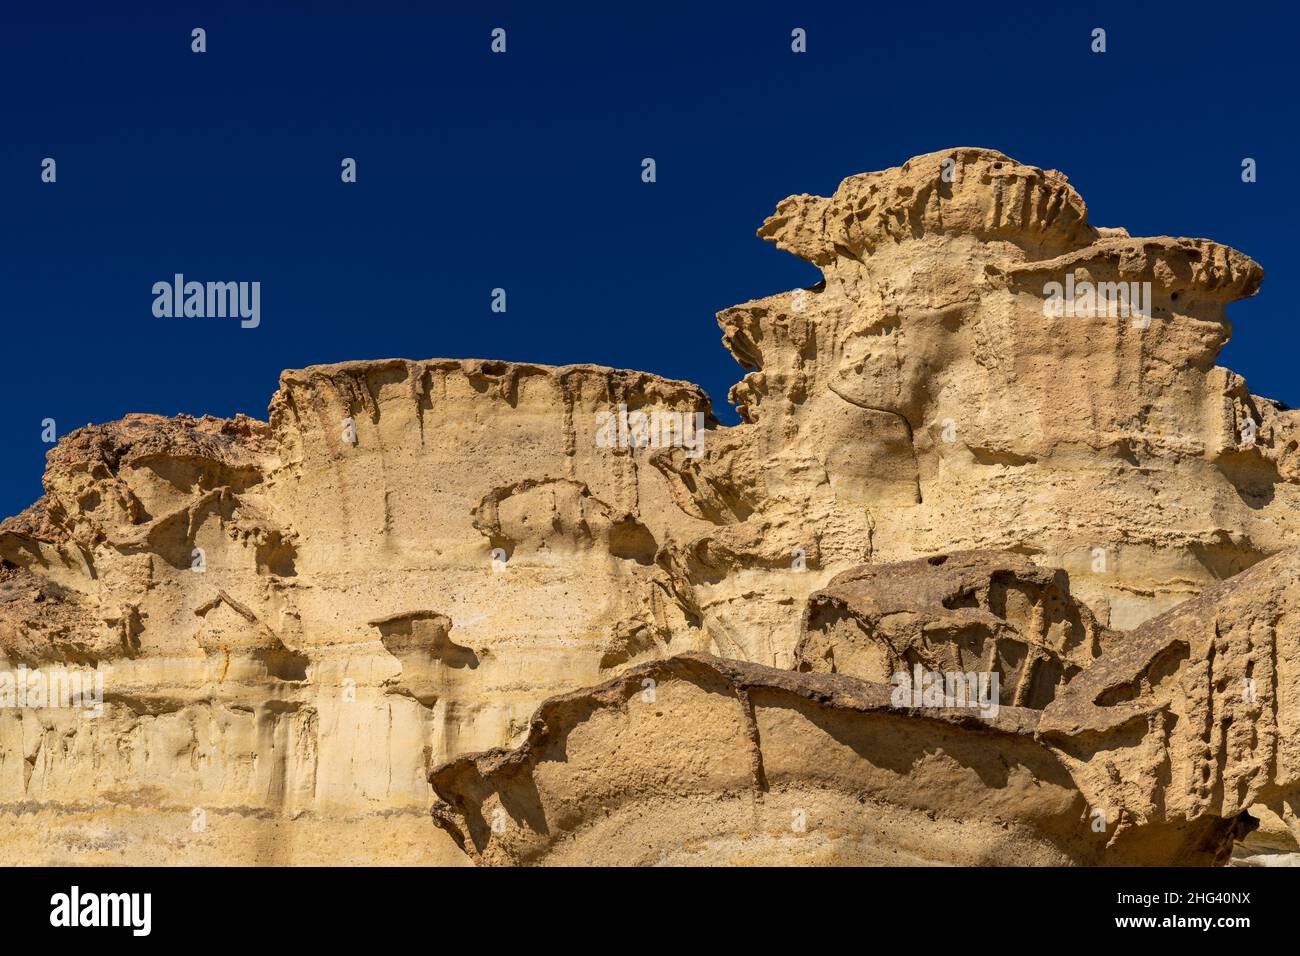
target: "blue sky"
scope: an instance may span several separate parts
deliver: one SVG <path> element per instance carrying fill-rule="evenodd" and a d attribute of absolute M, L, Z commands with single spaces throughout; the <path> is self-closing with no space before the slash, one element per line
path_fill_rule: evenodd
<path fill-rule="evenodd" d="M 1254 392 L 1300 405 L 1293 357 L 1300 345 L 1290 306 L 1295 299 L 1295 15 L 1281 4 L 1105 3 L 1055 10 L 1029 5 L 806 3 L 586 5 L 466 4 L 462 14 L 436 4 L 223 3 L 62 4 L 9 4 L 0 16 L 0 224 L 0 311 L 6 335 L 0 514 L 16 512 L 40 495 L 42 419 L 55 418 L 59 432 L 137 412 L 263 416 L 281 369 L 356 358 L 478 357 L 638 368 L 702 384 L 724 421 L 735 421 L 724 396 L 742 372 L 722 347 L 713 313 L 738 302 L 816 281 L 816 270 L 754 237 L 754 230 L 786 194 L 831 192 L 845 175 L 897 165 L 913 155 L 958 145 L 995 147 L 1026 163 L 1064 170 L 1088 202 L 1092 221 L 1141 234 L 1207 236 L 1252 254 L 1268 274 L 1259 297 L 1232 307 L 1235 335 L 1220 361 L 1246 376 Z M 262 323 L 154 317 L 152 285 L 179 272 L 193 279 L 261 281 Z M 357 159 L 358 183 L 340 182 L 341 158 Z M 507 54 L 489 52 L 492 28 L 507 29 Z M 1090 52 L 1092 28 L 1107 29 L 1107 53 Z M 57 183 L 40 182 L 42 158 L 57 159 Z M 1242 158 L 1258 160 L 1258 182 L 1241 182 Z M 793 28 L 807 30 L 808 53 L 790 52 Z M 191 53 L 192 28 L 207 30 L 207 53 Z M 492 289 L 507 289 L 508 312 L 490 311 Z M 657 183 L 641 182 L 641 159 L 656 159 Z"/>

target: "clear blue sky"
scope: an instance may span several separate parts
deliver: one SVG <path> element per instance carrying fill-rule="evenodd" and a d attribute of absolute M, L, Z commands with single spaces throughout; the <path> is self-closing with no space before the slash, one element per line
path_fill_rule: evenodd
<path fill-rule="evenodd" d="M 956 145 L 995 147 L 1026 163 L 1064 170 L 1088 202 L 1094 224 L 1127 226 L 1134 234 L 1207 236 L 1242 249 L 1268 273 L 1260 296 L 1231 309 L 1237 333 L 1222 358 L 1261 394 L 1300 405 L 1294 364 L 1300 341 L 1295 325 L 1296 14 L 1284 4 L 1118 3 L 1096 4 L 810 3 L 561 5 L 406 3 L 97 3 L 6 4 L 0 16 L 0 306 L 5 336 L 0 515 L 16 512 L 40 495 L 42 418 L 55 418 L 60 432 L 138 412 L 263 416 L 281 368 L 358 358 L 478 357 L 632 367 L 701 383 L 725 421 L 735 421 L 724 396 L 742 372 L 721 346 L 713 312 L 743 300 L 815 282 L 817 271 L 755 238 L 754 230 L 786 194 L 831 192 L 846 175 L 896 165 L 913 155 Z M 154 318 L 151 286 L 178 271 L 200 280 L 260 280 L 262 326 L 244 331 L 236 321 Z M 358 183 L 340 182 L 341 158 L 357 158 Z M 1241 183 L 1241 158 L 1258 160 L 1258 183 Z M 489 52 L 492 28 L 507 29 L 507 54 Z M 206 28 L 208 52 L 191 54 L 191 28 Z M 790 52 L 792 28 L 807 29 L 808 53 Z M 1106 28 L 1108 52 L 1090 53 L 1091 30 Z M 507 289 L 508 313 L 489 311 L 494 287 Z M 641 159 L 656 158 L 658 182 L 641 183 Z M 44 157 L 57 159 L 57 183 L 39 181 Z"/>

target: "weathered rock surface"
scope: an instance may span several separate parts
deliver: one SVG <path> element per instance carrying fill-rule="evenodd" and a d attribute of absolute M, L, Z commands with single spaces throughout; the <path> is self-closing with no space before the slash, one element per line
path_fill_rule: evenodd
<path fill-rule="evenodd" d="M 267 420 L 139 416 L 70 433 L 48 455 L 44 498 L 0 528 L 0 671 L 79 669 L 103 676 L 103 715 L 47 706 L 0 707 L 0 842 L 29 862 L 466 862 L 828 861 L 1207 862 L 1225 858 L 1250 806 L 1271 807 L 1280 849 L 1296 816 L 1284 730 L 1292 717 L 1290 578 L 1300 499 L 1295 413 L 1256 395 L 1214 359 L 1230 335 L 1226 304 L 1257 292 L 1263 273 L 1247 256 L 1204 239 L 1140 238 L 1093 225 L 1067 179 L 989 150 L 957 148 L 845 180 L 833 196 L 787 198 L 759 234 L 819 267 L 825 281 L 722 311 L 723 341 L 748 372 L 731 393 L 743 423 L 723 428 L 698 387 L 631 370 L 468 360 L 355 362 L 284 372 Z M 915 667 L 999 675 L 998 716 L 888 706 L 891 675 Z M 1104 308 L 1066 317 L 1045 314 L 1046 288 L 1070 283 L 1150 283 L 1149 321 Z M 1255 680 L 1255 704 L 1228 703 L 1211 678 Z M 700 422 L 690 441 L 627 421 Z M 1160 657 L 1159 682 L 1137 676 L 1143 655 Z M 503 834 L 483 826 L 499 805 L 510 822 Z M 793 841 L 789 814 L 802 808 L 809 826 Z M 659 681 L 658 703 L 641 700 L 645 679 Z"/>
<path fill-rule="evenodd" d="M 1300 725 L 1300 552 L 1292 550 L 1273 557 L 1127 633 L 1113 650 L 1089 666 L 1044 709 L 1039 736 L 1061 755 L 1090 804 L 1117 815 L 1117 837 L 1177 821 L 1236 820 L 1253 829 L 1247 812 L 1258 804 L 1268 808 L 1290 830 L 1293 840 L 1300 837 L 1300 747 L 1295 738 Z"/>
<path fill-rule="evenodd" d="M 698 388 L 642 374 L 589 367 L 552 368 L 473 361 L 363 362 L 285 373 L 268 423 L 140 416 L 72 433 L 49 454 L 45 499 L 0 532 L 0 651 L 10 667 L 90 666 L 105 673 L 106 713 L 93 721 L 69 709 L 0 710 L 0 787 L 16 830 L 26 829 L 33 809 L 58 815 L 137 793 L 175 818 L 160 833 L 107 822 L 109 853 L 169 863 L 176 854 L 209 862 L 446 861 L 462 857 L 429 826 L 427 768 L 451 755 L 510 740 L 545 696 L 600 679 L 604 661 L 659 652 L 678 631 L 677 647 L 692 648 L 655 561 L 656 537 L 635 515 L 672 516 L 668 494 L 628 449 L 603 450 L 594 442 L 595 411 L 625 403 L 633 408 L 708 408 Z M 37 860 L 85 859 L 72 837 L 40 846 Z M 398 851 L 387 835 L 373 841 L 322 835 L 338 828 L 402 833 Z M 310 848 L 270 831 L 288 817 Z M 208 822 L 197 835 L 189 829 L 195 810 Z M 96 820 L 132 816 L 114 809 Z"/>
<path fill-rule="evenodd" d="M 889 565 L 866 566 L 837 575 L 828 587 L 811 595 L 805 612 L 804 631 L 795 653 L 797 671 L 841 673 L 887 684 L 894 674 L 919 666 L 932 672 L 999 672 L 1002 704 L 1042 708 L 1085 666 L 1100 655 L 1114 637 L 1097 623 L 1089 609 L 1071 597 L 1067 576 L 1059 570 L 1040 568 L 1021 555 L 977 550 Z"/>
<path fill-rule="evenodd" d="M 1023 566 L 1018 556 L 976 552 L 849 572 L 811 599 L 803 648 L 849 647 L 850 668 L 882 679 L 842 676 L 841 655 L 812 657 L 822 673 L 792 672 L 689 654 L 636 668 L 604 685 L 546 701 L 521 747 L 460 758 L 434 771 L 435 819 L 478 861 L 493 864 L 780 863 L 784 862 L 1131 865 L 1158 862 L 1174 865 L 1221 865 L 1258 823 L 1248 809 L 1263 804 L 1290 832 L 1275 848 L 1288 850 L 1299 835 L 1300 777 L 1294 734 L 1300 710 L 1300 553 L 1288 550 L 1124 635 L 1099 633 L 1085 610 L 1069 604 L 1061 574 Z M 887 676 L 917 665 L 949 671 L 993 670 L 1013 676 L 998 713 L 982 717 L 956 707 L 900 704 Z M 1109 649 L 1082 667 L 1062 668 L 1042 635 L 1074 631 Z M 1036 681 L 1025 663 L 1038 653 L 1041 671 L 1057 679 Z M 844 631 L 824 625 L 828 614 L 852 623 Z M 1020 595 L 1020 613 L 992 613 L 1015 604 L 1007 595 Z M 976 650 L 977 668 L 960 657 Z M 1029 707 L 1010 705 L 1037 695 Z"/>
<path fill-rule="evenodd" d="M 1086 808 L 1059 761 L 1033 739 L 1036 712 L 1007 707 L 988 722 L 942 709 L 930 713 L 894 709 L 886 687 L 832 674 L 804 674 L 693 653 L 639 666 L 600 686 L 550 699 L 540 710 L 520 748 L 463 757 L 434 771 L 434 790 L 449 801 L 435 806 L 435 817 L 478 862 L 625 865 L 671 864 L 884 863 L 952 862 L 1061 864 L 1071 859 L 1052 843 L 1077 831 Z M 1105 840 L 1088 840 L 1099 853 Z"/>

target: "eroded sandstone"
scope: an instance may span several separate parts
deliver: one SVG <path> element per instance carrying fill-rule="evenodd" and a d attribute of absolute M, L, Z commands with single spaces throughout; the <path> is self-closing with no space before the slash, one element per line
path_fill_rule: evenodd
<path fill-rule="evenodd" d="M 1295 414 L 1213 363 L 1231 333 L 1227 304 L 1258 291 L 1263 270 L 1245 255 L 1205 239 L 1143 238 L 1095 225 L 1066 177 L 985 149 L 954 148 L 845 180 L 832 196 L 785 199 L 758 234 L 819 267 L 823 282 L 722 311 L 723 342 L 747 372 L 731 393 L 742 424 L 722 427 L 698 386 L 632 370 L 469 360 L 351 362 L 284 372 L 266 420 L 136 416 L 67 434 L 48 456 L 44 498 L 0 527 L 0 670 L 78 668 L 104 677 L 104 715 L 50 707 L 0 708 L 0 839 L 35 862 L 571 862 L 1221 862 L 1264 806 L 1279 845 L 1296 817 L 1286 730 L 1293 706 L 1290 574 L 1300 489 Z M 999 674 L 999 716 L 905 711 L 888 705 L 891 674 L 907 665 Z M 1046 314 L 1046 288 L 1065 282 L 1149 286 L 1149 314 Z M 627 415 L 703 416 L 693 447 L 607 439 L 600 422 Z M 512 821 L 504 835 L 482 827 L 498 805 Z M 1235 680 L 1255 680 L 1252 705 L 1230 698 Z M 823 821 L 793 841 L 789 816 Z M 641 702 L 644 679 L 659 682 L 658 702 Z M 426 817 L 437 791 L 440 828 Z"/>

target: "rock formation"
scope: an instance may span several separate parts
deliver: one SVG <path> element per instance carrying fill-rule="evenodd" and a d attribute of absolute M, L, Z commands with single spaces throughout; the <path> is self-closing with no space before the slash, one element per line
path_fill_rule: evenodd
<path fill-rule="evenodd" d="M 1204 239 L 1132 238 L 1123 229 L 1094 227 L 1065 176 L 965 147 L 845 180 L 832 197 L 789 197 L 758 234 L 819 267 L 823 282 L 722 311 L 723 341 L 748 373 L 730 392 L 742 424 L 722 427 L 699 387 L 632 370 L 468 360 L 355 362 L 284 372 L 267 420 L 137 416 L 67 434 L 48 456 L 44 498 L 0 528 L 0 673 L 91 674 L 103 680 L 102 714 L 37 698 L 0 706 L 0 843 L 30 862 L 349 863 L 796 862 L 1222 863 L 1264 818 L 1271 850 L 1295 849 L 1300 668 L 1294 624 L 1300 484 L 1296 415 L 1213 362 L 1230 335 L 1226 304 L 1257 292 L 1263 271 L 1245 255 Z"/>

